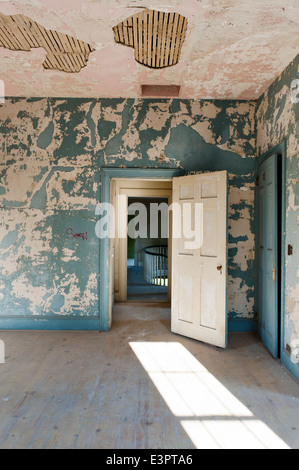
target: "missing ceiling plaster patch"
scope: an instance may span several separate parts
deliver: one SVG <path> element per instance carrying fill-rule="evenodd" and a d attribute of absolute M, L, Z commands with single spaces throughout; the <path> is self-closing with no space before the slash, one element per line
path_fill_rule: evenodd
<path fill-rule="evenodd" d="M 29 51 L 33 48 L 43 47 L 46 51 L 47 55 L 43 65 L 44 69 L 50 69 L 73 73 L 78 73 L 81 69 L 87 65 L 90 53 L 94 50 L 90 45 L 69 35 L 52 30 L 48 30 L 28 17 L 21 14 L 8 16 L 0 13 L 0 47 L 4 47 L 11 50 L 20 51 Z"/>
<path fill-rule="evenodd" d="M 185 39 L 187 27 L 187 19 L 183 16 L 177 13 L 170 13 L 146 9 L 128 18 L 113 28 L 116 42 L 128 46 L 133 47 L 135 51 L 135 60 L 141 64 L 153 68 L 162 68 L 175 65 L 179 62 L 182 46 Z"/>
<path fill-rule="evenodd" d="M 142 97 L 147 97 L 152 98 L 156 97 L 161 98 L 174 98 L 179 96 L 181 87 L 176 85 L 141 85 L 141 91 Z"/>

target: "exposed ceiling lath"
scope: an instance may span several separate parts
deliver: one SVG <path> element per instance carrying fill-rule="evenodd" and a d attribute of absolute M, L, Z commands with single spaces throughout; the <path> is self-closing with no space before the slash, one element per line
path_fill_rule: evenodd
<path fill-rule="evenodd" d="M 147 9 L 128 18 L 113 28 L 116 42 L 122 44 L 135 48 L 135 57 L 136 61 L 146 66 L 154 68 L 162 68 L 178 64 L 182 46 L 186 35 L 187 23 L 187 19 L 183 16 L 177 13 L 168 13 Z"/>
<path fill-rule="evenodd" d="M 20 51 L 29 51 L 33 48 L 43 47 L 47 53 L 46 59 L 43 64 L 44 69 L 50 69 L 73 73 L 78 73 L 82 68 L 86 66 L 89 58 L 89 55 L 94 49 L 88 44 L 69 35 L 52 30 L 48 30 L 28 17 L 21 14 L 9 16 L 0 13 L 0 46 L 13 50 Z"/>

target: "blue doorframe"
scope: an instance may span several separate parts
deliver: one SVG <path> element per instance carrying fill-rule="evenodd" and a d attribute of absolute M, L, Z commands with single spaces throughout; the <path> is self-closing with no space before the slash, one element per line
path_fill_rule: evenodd
<path fill-rule="evenodd" d="M 171 179 L 185 174 L 184 170 L 176 169 L 150 169 L 128 168 L 112 168 L 106 167 L 101 169 L 101 203 L 110 203 L 110 180 L 113 178 L 122 178 L 126 179 L 130 178 L 147 179 Z M 100 240 L 100 331 L 107 331 L 110 329 L 109 308 L 109 297 L 110 269 L 110 238 L 104 238 Z M 107 227 L 107 231 L 109 232 L 109 227 Z"/>
<path fill-rule="evenodd" d="M 280 164 L 277 168 L 277 172 L 281 170 L 281 184 L 279 189 L 281 192 L 281 213 L 279 214 L 281 226 L 280 235 L 281 239 L 279 240 L 281 249 L 280 252 L 280 280 L 278 306 L 280 311 L 279 320 L 279 325 L 277 325 L 278 343 L 278 347 L 277 356 L 279 356 L 283 362 L 284 351 L 283 347 L 284 343 L 285 306 L 285 272 L 286 250 L 285 236 L 286 216 L 286 142 L 284 141 L 261 156 L 257 158 L 257 165 L 256 172 L 258 175 L 258 170 L 264 162 L 272 156 L 276 154 L 278 162 L 280 159 Z M 257 216 L 256 251 L 256 294 L 256 306 L 259 306 L 260 302 L 259 295 L 259 270 L 261 261 L 259 258 L 259 248 L 258 243 L 259 239 L 258 235 L 260 214 L 259 216 L 259 199 L 258 186 L 256 186 L 256 212 Z M 260 322 L 261 318 L 259 316 L 258 321 Z M 258 316 L 262 314 L 259 311 Z M 275 230 L 279 230 L 277 226 Z M 278 234 L 276 233 L 276 239 Z"/>

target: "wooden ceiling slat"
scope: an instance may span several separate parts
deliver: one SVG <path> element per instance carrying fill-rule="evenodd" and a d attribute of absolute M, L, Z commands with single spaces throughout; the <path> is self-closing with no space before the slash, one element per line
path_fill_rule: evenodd
<path fill-rule="evenodd" d="M 120 37 L 120 42 L 124 42 L 123 28 L 122 25 L 119 25 L 118 29 L 119 39 Z"/>
<path fill-rule="evenodd" d="M 59 70 L 61 70 L 68 69 L 68 65 L 64 60 L 63 53 L 60 51 L 63 51 L 63 45 L 61 42 L 59 34 L 55 30 L 51 30 L 51 33 L 53 37 L 53 42 L 54 40 L 57 46 L 57 51 L 55 54 L 56 59 L 60 65 L 58 66 L 60 67 Z"/>
<path fill-rule="evenodd" d="M 138 44 L 139 54 L 138 52 L 139 58 L 139 62 L 144 63 L 144 53 L 143 40 L 144 42 L 143 35 L 144 22 L 144 18 L 143 14 L 139 14 L 138 17 Z"/>
<path fill-rule="evenodd" d="M 56 44 L 57 44 L 54 40 L 54 36 L 52 32 L 53 31 L 49 31 L 45 30 L 44 32 L 44 36 L 46 40 L 49 45 L 50 50 L 48 51 L 52 53 L 51 56 L 55 59 L 55 63 L 59 65 L 58 57 L 61 59 L 65 59 L 65 56 L 67 56 L 67 54 L 65 50 L 66 46 L 69 50 L 71 50 L 70 46 L 66 43 L 65 45 L 62 38 L 61 44 L 62 42 L 62 49 L 60 50 L 56 50 Z M 71 63 L 71 67 L 68 60 L 63 60 L 66 65 L 66 71 L 72 71 L 72 72 L 76 71 L 76 67 L 72 60 Z M 64 36 L 59 34 L 58 34 L 59 37 Z"/>
<path fill-rule="evenodd" d="M 169 60 L 169 64 L 172 65 L 174 64 L 174 53 L 177 37 L 177 30 L 178 26 L 179 16 L 177 13 L 175 13 L 174 18 L 173 28 L 171 38 L 171 44 Z"/>
<path fill-rule="evenodd" d="M 177 33 L 177 40 L 174 51 L 174 63 L 176 63 L 178 61 L 179 53 L 182 43 L 182 37 L 184 22 L 184 17 L 180 16 L 179 21 Z"/>
<path fill-rule="evenodd" d="M 39 41 L 32 32 L 32 22 L 29 18 L 24 16 L 25 15 L 14 15 L 19 17 L 19 20 L 20 24 L 23 24 L 23 27 L 27 32 L 28 37 L 32 43 L 32 47 L 40 47 L 40 43 Z"/>
<path fill-rule="evenodd" d="M 0 39 L 3 44 L 4 44 L 6 48 L 13 49 L 13 50 L 15 49 L 14 45 L 11 41 L 6 35 L 3 29 L 0 26 Z"/>
<path fill-rule="evenodd" d="M 153 12 L 151 9 L 148 13 L 148 57 L 147 64 L 148 66 L 152 66 L 152 48 L 153 30 Z"/>
<path fill-rule="evenodd" d="M 146 64 L 147 62 L 149 45 L 148 40 L 149 42 L 148 27 L 148 21 L 149 17 L 148 12 L 147 10 L 144 10 L 143 15 L 143 23 L 144 27 L 143 32 L 143 63 Z"/>
<path fill-rule="evenodd" d="M 156 67 L 161 67 L 162 46 L 163 33 L 164 13 L 160 11 L 158 24 L 157 39 L 157 43 L 156 62 Z"/>
<path fill-rule="evenodd" d="M 48 51 L 46 58 L 43 64 L 45 68 L 49 69 L 58 68 L 60 71 L 61 69 L 61 63 L 57 60 L 57 56 L 55 55 L 50 51 Z"/>
<path fill-rule="evenodd" d="M 76 43 L 73 37 L 67 35 L 66 38 L 69 43 L 72 50 L 72 54 L 70 56 L 74 64 L 76 69 L 77 69 L 79 65 L 80 70 L 82 68 L 81 63 L 81 55 L 79 46 Z"/>
<path fill-rule="evenodd" d="M 13 50 L 18 50 L 19 46 L 14 37 L 13 33 L 10 34 L 9 27 L 11 20 L 10 16 L 7 16 L 1 13 L 0 14 L 0 26 L 2 30 L 3 35 L 6 39 L 11 44 L 10 48 Z"/>
<path fill-rule="evenodd" d="M 16 37 L 15 30 L 14 32 L 12 28 L 11 30 L 10 24 L 6 21 L 2 21 L 2 25 L 1 23 L 2 30 L 6 37 L 9 38 L 10 43 L 13 45 L 13 49 L 16 50 L 29 50 L 31 49 L 26 46 L 22 47 L 22 42 Z"/>
<path fill-rule="evenodd" d="M 138 36 L 138 24 L 137 15 L 134 15 L 133 18 L 133 30 L 134 40 L 135 58 L 138 62 L 139 60 L 139 53 Z"/>
<path fill-rule="evenodd" d="M 154 11 L 153 26 L 153 38 L 152 57 L 152 65 L 155 69 L 156 65 L 156 60 L 157 44 L 157 40 L 158 22 L 158 11 Z"/>
<path fill-rule="evenodd" d="M 163 25 L 162 36 L 161 57 L 160 64 L 161 67 L 165 66 L 166 62 L 165 61 L 165 56 L 166 40 L 167 30 L 169 15 L 168 13 L 166 13 L 165 12 L 164 17 Z"/>
<path fill-rule="evenodd" d="M 127 20 L 126 20 L 123 25 L 123 33 L 124 41 L 126 45 L 129 45 L 128 29 L 127 26 Z"/>
<path fill-rule="evenodd" d="M 119 36 L 119 25 L 113 27 L 115 41 L 118 43 L 120 43 L 121 42 Z"/>
<path fill-rule="evenodd" d="M 173 25 L 174 17 L 174 13 L 170 13 L 169 16 L 168 23 L 168 27 L 166 41 L 165 61 L 165 65 L 169 65 L 170 48 L 171 44 L 171 37 Z"/>
<path fill-rule="evenodd" d="M 139 13 L 133 15 L 117 25 L 113 27 L 115 42 L 134 47 L 135 51 L 135 60 L 144 65 L 154 68 L 161 68 L 176 64 L 179 59 L 182 45 L 185 39 L 187 24 L 187 19 L 183 16 L 177 13 L 169 13 L 146 9 Z"/>

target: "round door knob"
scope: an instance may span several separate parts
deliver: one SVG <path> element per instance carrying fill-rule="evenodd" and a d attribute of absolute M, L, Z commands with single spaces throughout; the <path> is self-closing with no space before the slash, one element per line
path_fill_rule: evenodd
<path fill-rule="evenodd" d="M 220 271 L 223 269 L 221 265 L 219 266 L 217 266 L 217 270 Z"/>

